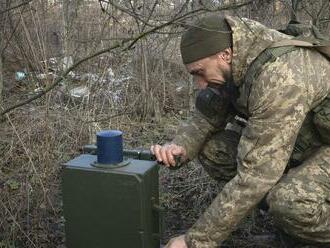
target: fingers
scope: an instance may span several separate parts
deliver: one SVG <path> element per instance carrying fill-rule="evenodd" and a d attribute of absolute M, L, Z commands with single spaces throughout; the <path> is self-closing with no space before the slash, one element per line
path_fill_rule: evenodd
<path fill-rule="evenodd" d="M 158 161 L 158 162 L 162 162 L 165 166 L 175 166 L 176 164 L 175 157 L 173 156 L 181 156 L 185 157 L 186 156 L 186 152 L 184 148 L 180 146 L 178 146 L 174 144 L 167 144 L 162 146 L 158 145 L 155 145 L 151 146 L 150 150 L 156 157 Z"/>
<path fill-rule="evenodd" d="M 169 149 L 167 149 L 166 153 L 168 161 L 168 164 L 172 166 L 175 166 L 176 164 L 176 160 L 175 162 L 173 151 L 177 148 L 173 146 L 170 146 Z"/>
<path fill-rule="evenodd" d="M 180 235 L 180 236 L 170 239 L 166 246 L 163 248 L 188 248 L 188 247 L 185 241 L 184 236 L 185 235 Z"/>
<path fill-rule="evenodd" d="M 181 157 L 183 162 L 184 161 L 188 158 L 187 157 L 186 150 L 181 146 L 176 146 L 176 147 L 173 151 L 173 155 L 177 155 Z"/>
<path fill-rule="evenodd" d="M 155 155 L 158 162 L 162 162 L 163 161 L 161 155 L 160 151 L 162 147 L 159 145 L 152 145 L 150 149 L 153 155 Z"/>

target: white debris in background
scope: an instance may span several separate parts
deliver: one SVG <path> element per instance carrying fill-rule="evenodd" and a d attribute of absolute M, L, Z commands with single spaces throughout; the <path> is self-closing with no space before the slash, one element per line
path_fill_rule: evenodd
<path fill-rule="evenodd" d="M 37 87 L 39 88 L 34 89 L 34 93 L 39 94 L 37 93 L 42 93 L 43 92 L 43 88 L 41 87 Z"/>
<path fill-rule="evenodd" d="M 90 96 L 95 94 L 101 99 L 108 99 L 112 103 L 119 104 L 123 100 L 123 96 L 125 92 L 122 88 L 128 87 L 130 81 L 133 77 L 131 71 L 126 66 L 122 67 L 120 71 L 114 70 L 109 65 L 101 71 L 97 72 L 91 71 L 84 72 L 80 71 L 70 71 L 62 81 L 58 84 L 61 86 L 61 98 L 63 101 L 66 97 L 70 97 L 75 103 L 89 101 Z M 25 80 L 27 83 L 32 82 L 35 87 L 31 93 L 36 94 L 41 93 L 44 89 L 45 80 L 54 79 L 58 78 L 62 73 L 73 65 L 73 57 L 69 56 L 61 59 L 53 57 L 39 63 L 43 64 L 42 70 L 27 73 L 25 69 L 16 72 L 15 75 L 16 80 L 19 81 L 29 78 L 29 81 Z"/>
<path fill-rule="evenodd" d="M 64 71 L 66 70 L 73 65 L 73 57 L 71 56 L 67 56 L 69 57 L 64 57 L 61 62 L 63 63 L 61 63 L 62 65 L 62 70 Z"/>
<path fill-rule="evenodd" d="M 56 75 L 52 72 L 47 72 L 49 73 L 41 73 L 36 75 L 36 78 L 40 80 L 42 80 L 53 77 Z"/>
<path fill-rule="evenodd" d="M 57 61 L 57 58 L 53 57 L 51 58 L 49 58 L 49 63 L 53 65 L 56 65 Z"/>
<path fill-rule="evenodd" d="M 185 89 L 185 87 L 183 86 L 180 86 L 176 87 L 175 91 L 179 93 L 184 91 Z"/>
<path fill-rule="evenodd" d="M 76 78 L 76 73 L 75 73 L 72 71 L 71 70 L 68 74 L 68 76 L 69 76 L 74 79 Z"/>
<path fill-rule="evenodd" d="M 85 73 L 81 75 L 80 76 L 80 80 L 85 81 L 87 81 L 89 83 L 95 83 L 99 81 L 100 77 L 98 74 L 89 73 Z"/>
<path fill-rule="evenodd" d="M 131 79 L 132 79 L 132 76 L 126 76 L 128 77 L 124 77 L 118 78 L 113 80 L 114 83 L 118 85 L 120 83 L 122 83 Z"/>
<path fill-rule="evenodd" d="M 115 75 L 112 69 L 112 68 L 109 67 L 107 70 L 106 75 L 107 73 L 107 79 L 111 81 L 113 81 L 115 79 Z"/>
<path fill-rule="evenodd" d="M 70 95 L 71 97 L 80 98 L 88 98 L 90 94 L 90 89 L 86 86 L 81 86 L 74 88 L 70 90 Z"/>
<path fill-rule="evenodd" d="M 23 71 L 17 71 L 15 74 L 15 79 L 16 81 L 20 81 L 26 78 L 27 77 L 27 73 Z"/>

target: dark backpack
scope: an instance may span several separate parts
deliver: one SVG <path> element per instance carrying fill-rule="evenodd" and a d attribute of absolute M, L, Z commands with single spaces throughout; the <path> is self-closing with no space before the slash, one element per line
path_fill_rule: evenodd
<path fill-rule="evenodd" d="M 280 32 L 296 37 L 291 40 L 284 40 L 279 42 L 272 45 L 273 47 L 277 47 L 285 45 L 291 45 L 301 47 L 306 47 L 313 48 L 318 51 L 322 54 L 328 59 L 330 59 L 330 37 L 327 36 L 321 33 L 317 27 L 313 25 L 303 24 L 296 21 L 290 21 L 288 25 L 285 30 L 279 30 Z"/>
<path fill-rule="evenodd" d="M 268 62 L 273 62 L 279 57 L 285 54 L 298 49 L 301 47 L 305 47 L 311 49 L 315 49 L 323 55 L 330 61 L 330 39 L 321 33 L 314 25 L 310 25 L 302 24 L 297 22 L 291 21 L 285 30 L 279 30 L 286 34 L 296 37 L 292 39 L 287 39 L 276 42 L 271 45 L 260 54 L 258 56 L 251 64 L 245 76 L 245 82 L 247 85 L 251 85 L 252 81 L 257 78 L 260 73 L 262 69 L 262 66 Z"/>

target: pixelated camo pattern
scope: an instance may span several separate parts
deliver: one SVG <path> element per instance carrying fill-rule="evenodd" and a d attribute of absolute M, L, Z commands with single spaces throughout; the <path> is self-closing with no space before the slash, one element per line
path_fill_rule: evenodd
<path fill-rule="evenodd" d="M 263 70 L 248 92 L 242 90 L 238 103 L 250 117 L 240 139 L 237 154 L 237 173 L 225 186 L 206 211 L 186 234 L 186 240 L 190 248 L 209 248 L 216 247 L 224 241 L 240 222 L 269 191 L 270 208 L 276 219 L 286 232 L 301 239 L 325 243 L 330 241 L 330 203 L 329 199 L 330 185 L 330 147 L 325 146 L 321 148 L 309 159 L 296 169 L 290 172 L 286 178 L 281 178 L 289 159 L 300 128 L 308 112 L 322 101 L 330 92 L 330 63 L 316 51 L 305 49 L 299 49 L 282 56 L 272 63 L 265 64 Z M 262 51 L 273 42 L 288 37 L 276 31 L 269 29 L 257 22 L 248 19 L 228 16 L 227 19 L 233 31 L 233 76 L 238 87 L 244 85 L 242 79 L 249 65 L 258 55 Z M 173 142 L 182 145 L 187 149 L 189 159 L 195 157 L 207 138 L 217 131 L 198 113 L 181 128 Z"/>

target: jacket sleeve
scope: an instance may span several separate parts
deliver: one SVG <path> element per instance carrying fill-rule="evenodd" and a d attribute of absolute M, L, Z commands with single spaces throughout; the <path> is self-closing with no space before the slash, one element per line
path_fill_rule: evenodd
<path fill-rule="evenodd" d="M 293 148 L 298 133 L 306 114 L 309 110 L 308 100 L 308 92 L 305 87 L 306 83 L 296 67 L 290 69 L 285 59 L 281 57 L 281 62 L 277 61 L 265 68 L 251 88 L 249 99 L 249 109 L 250 117 L 242 135 L 238 148 L 237 160 L 238 164 L 237 175 L 229 182 L 225 186 L 205 212 L 188 232 L 185 237 L 189 248 L 211 248 L 216 247 L 229 236 L 238 224 L 256 205 L 277 182 L 283 173 Z"/>
<path fill-rule="evenodd" d="M 184 122 L 178 130 L 175 137 L 172 141 L 172 143 L 182 146 L 186 149 L 188 159 L 191 160 L 195 158 L 207 138 L 210 135 L 218 129 L 213 125 L 201 113 L 196 110 L 193 114 L 191 118 Z"/>

